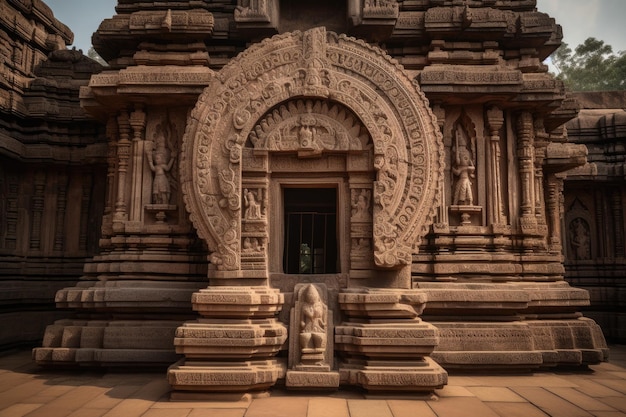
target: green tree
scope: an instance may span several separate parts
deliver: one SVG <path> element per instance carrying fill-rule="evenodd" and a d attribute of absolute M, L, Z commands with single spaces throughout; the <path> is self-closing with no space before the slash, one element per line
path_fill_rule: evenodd
<path fill-rule="evenodd" d="M 593 91 L 626 90 L 626 51 L 614 54 L 611 46 L 591 36 L 573 50 L 564 42 L 551 57 L 552 62 L 558 72 L 557 78 L 563 80 L 568 88 L 574 91 Z"/>

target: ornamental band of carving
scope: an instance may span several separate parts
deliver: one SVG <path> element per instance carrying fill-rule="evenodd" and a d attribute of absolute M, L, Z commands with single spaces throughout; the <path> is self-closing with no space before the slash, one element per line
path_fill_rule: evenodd
<path fill-rule="evenodd" d="M 349 152 L 364 147 L 363 131 L 346 139 L 342 135 L 354 131 L 353 126 L 361 125 L 373 144 L 375 179 L 372 198 L 374 231 L 373 242 L 376 265 L 382 268 L 395 268 L 410 264 L 412 254 L 431 222 L 438 204 L 443 165 L 442 141 L 437 123 L 416 83 L 406 74 L 400 65 L 377 48 L 352 38 L 315 28 L 304 33 L 296 32 L 276 36 L 251 47 L 228 64 L 217 74 L 200 98 L 188 125 L 183 144 L 181 180 L 186 204 L 199 235 L 207 241 L 214 262 L 219 270 L 234 271 L 241 269 L 242 166 L 252 153 L 242 150 L 251 147 L 265 151 L 331 150 Z M 257 127 L 275 111 L 288 119 L 276 128 L 264 132 Z M 348 109 L 359 121 L 333 120 L 323 114 L 333 111 L 334 106 Z M 308 117 L 307 113 L 319 100 L 327 103 L 324 110 Z M 313 127 L 321 135 L 318 142 L 310 142 Z M 293 115 L 280 107 L 305 109 Z"/>

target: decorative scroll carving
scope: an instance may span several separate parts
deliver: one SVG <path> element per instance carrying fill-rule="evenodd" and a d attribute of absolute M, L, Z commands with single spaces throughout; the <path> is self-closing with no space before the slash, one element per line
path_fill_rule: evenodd
<path fill-rule="evenodd" d="M 373 191 L 374 245 L 378 267 L 394 268 L 410 264 L 412 252 L 428 229 L 439 203 L 439 190 L 444 162 L 440 134 L 437 123 L 417 85 L 400 66 L 378 48 L 345 36 L 328 33 L 321 27 L 303 33 L 296 32 L 279 35 L 252 46 L 222 69 L 202 95 L 189 121 L 183 144 L 181 179 L 186 204 L 200 236 L 206 240 L 211 251 L 220 252 L 211 258 L 221 262 L 218 270 L 235 271 L 240 267 L 241 229 L 241 156 L 250 156 L 239 148 L 235 159 L 228 149 L 229 144 L 243 146 L 245 142 L 256 150 L 278 150 L 287 145 L 289 151 L 316 152 L 301 146 L 309 139 L 311 147 L 352 149 L 352 145 L 364 147 L 364 137 L 371 137 L 374 147 L 376 179 Z M 342 123 L 324 116 L 323 102 L 331 113 L 334 107 L 350 109 L 343 120 L 353 117 L 359 122 Z M 236 251 L 228 265 L 223 258 L 231 244 Z M 359 134 L 347 134 L 348 144 L 338 132 L 349 133 L 358 124 Z M 230 231 L 231 242 L 226 241 L 224 231 Z M 308 101 L 312 112 L 306 111 Z"/>

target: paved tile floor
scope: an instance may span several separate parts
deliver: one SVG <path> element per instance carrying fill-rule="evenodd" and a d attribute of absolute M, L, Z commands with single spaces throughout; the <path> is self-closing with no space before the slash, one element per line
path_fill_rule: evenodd
<path fill-rule="evenodd" d="M 269 397 L 237 402 L 182 402 L 170 401 L 170 388 L 163 373 L 135 373 L 80 371 L 44 371 L 32 363 L 29 352 L 18 352 L 0 357 L 0 417 L 283 417 L 472 417 L 538 417 L 542 416 L 565 417 L 609 417 L 626 416 L 626 346 L 612 346 L 611 362 L 591 367 L 588 372 L 540 372 L 515 376 L 507 375 L 451 375 L 449 385 L 437 392 L 439 398 L 427 401 L 407 399 L 377 398 L 365 399 L 360 391 L 344 391 L 328 394 L 288 393 L 275 389 Z"/>

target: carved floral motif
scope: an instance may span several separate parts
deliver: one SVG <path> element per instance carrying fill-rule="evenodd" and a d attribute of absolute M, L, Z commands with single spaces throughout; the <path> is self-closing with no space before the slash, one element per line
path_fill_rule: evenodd
<path fill-rule="evenodd" d="M 190 118 L 184 140 L 181 173 L 185 202 L 200 236 L 206 239 L 220 270 L 235 271 L 240 269 L 242 200 L 241 178 L 242 158 L 251 155 L 241 150 L 246 143 L 256 149 L 316 152 L 315 148 L 348 150 L 366 145 L 365 137 L 372 137 L 376 177 L 372 198 L 375 258 L 378 267 L 393 268 L 410 264 L 413 249 L 427 231 L 439 202 L 439 188 L 442 177 L 443 157 L 441 138 L 437 123 L 417 85 L 399 65 L 378 48 L 352 38 L 327 32 L 321 27 L 303 33 L 296 32 L 279 35 L 252 46 L 220 71 L 202 95 Z M 343 115 L 341 108 L 350 110 Z"/>

